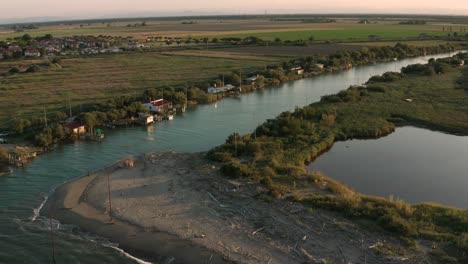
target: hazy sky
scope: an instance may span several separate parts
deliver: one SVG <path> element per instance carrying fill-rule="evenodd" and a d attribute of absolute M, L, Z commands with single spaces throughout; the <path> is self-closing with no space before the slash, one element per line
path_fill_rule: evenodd
<path fill-rule="evenodd" d="M 209 13 L 232 14 L 268 13 L 350 13 L 400 13 L 459 14 L 468 15 L 468 0 L 446 0 L 442 1 L 430 0 L 328 0 L 235 0 L 171 0 L 167 1 L 157 0 L 81 0 L 77 1 L 61 0 L 1 0 L 0 9 L 0 20 L 37 17 L 83 18 L 98 17 L 148 15 L 159 15 L 163 14 L 174 15 L 184 15 Z"/>

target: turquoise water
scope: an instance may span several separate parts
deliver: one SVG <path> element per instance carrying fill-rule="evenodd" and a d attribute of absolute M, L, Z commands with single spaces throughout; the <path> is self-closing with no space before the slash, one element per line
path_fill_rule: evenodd
<path fill-rule="evenodd" d="M 356 68 L 343 72 L 324 75 L 311 79 L 305 79 L 281 85 L 281 86 L 241 96 L 237 98 L 228 98 L 216 104 L 197 106 L 178 116 L 172 121 L 162 122 L 148 128 L 141 127 L 125 128 L 106 131 L 106 139 L 101 143 L 82 141 L 58 146 L 52 151 L 38 157 L 23 169 L 15 169 L 12 175 L 0 178 L 0 263 L 51 263 L 51 245 L 48 232 L 49 224 L 47 219 L 43 217 L 34 218 L 34 211 L 43 201 L 46 194 L 56 186 L 68 180 L 112 163 L 128 155 L 151 151 L 204 151 L 222 143 L 231 132 L 248 133 L 258 125 L 268 118 L 273 118 L 281 112 L 318 101 L 322 95 L 335 93 L 351 85 L 364 82 L 371 76 L 389 71 L 395 71 L 408 64 L 423 63 L 432 57 L 443 57 L 449 54 L 444 54 L 439 56 L 431 56 Z M 56 250 L 58 263 L 135 263 L 109 246 L 107 241 L 80 233 L 75 228 L 54 222 L 54 227 L 59 229 L 56 233 Z M 40 214 L 47 215 L 47 211 Z"/>

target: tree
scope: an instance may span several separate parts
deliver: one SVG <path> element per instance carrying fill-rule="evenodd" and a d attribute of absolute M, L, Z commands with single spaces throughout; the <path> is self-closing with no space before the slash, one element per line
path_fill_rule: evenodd
<path fill-rule="evenodd" d="M 314 36 L 311 36 L 307 39 L 311 42 L 315 40 Z"/>
<path fill-rule="evenodd" d="M 276 37 L 275 40 L 276 43 L 280 43 L 283 41 L 278 37 Z"/>
<path fill-rule="evenodd" d="M 59 140 L 62 140 L 66 138 L 67 134 L 65 130 L 62 125 L 58 124 L 53 127 L 53 137 Z"/>
<path fill-rule="evenodd" d="M 179 105 L 187 105 L 187 100 L 186 95 L 182 92 L 177 92 L 174 95 L 173 99 L 174 103 L 174 104 Z"/>
<path fill-rule="evenodd" d="M 21 38 L 21 40 L 28 42 L 31 41 L 32 37 L 28 34 L 24 34 Z"/>
<path fill-rule="evenodd" d="M 211 42 L 214 43 L 218 43 L 218 38 L 213 38 Z"/>
<path fill-rule="evenodd" d="M 42 132 L 35 136 L 35 143 L 40 146 L 44 147 L 48 147 L 49 146 L 53 143 L 53 139 L 52 132 L 51 128 L 45 128 Z"/>
<path fill-rule="evenodd" d="M 14 67 L 10 69 L 9 72 L 9 73 L 14 74 L 21 72 L 20 71 L 18 68 Z"/>
<path fill-rule="evenodd" d="M 85 113 L 83 118 L 86 125 L 87 125 L 91 132 L 92 134 L 94 128 L 98 123 L 96 116 L 93 112 L 87 112 L 89 113 Z"/>
<path fill-rule="evenodd" d="M 24 130 L 30 126 L 31 126 L 31 122 L 29 120 L 23 119 L 18 119 L 13 122 L 13 129 L 16 133 L 20 134 L 24 133 Z"/>

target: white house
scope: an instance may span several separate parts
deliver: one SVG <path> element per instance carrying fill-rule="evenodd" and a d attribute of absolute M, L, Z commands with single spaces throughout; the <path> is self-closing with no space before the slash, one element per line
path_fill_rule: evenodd
<path fill-rule="evenodd" d="M 315 67 L 320 69 L 324 69 L 324 64 L 317 63 L 316 65 L 315 63 Z"/>
<path fill-rule="evenodd" d="M 39 57 L 41 56 L 40 52 L 36 49 L 28 49 L 24 52 L 24 56 L 27 57 Z"/>
<path fill-rule="evenodd" d="M 245 80 L 246 83 L 253 83 L 260 77 L 259 75 L 255 75 L 255 76 L 250 77 L 246 79 Z"/>
<path fill-rule="evenodd" d="M 229 84 L 222 87 L 212 87 L 208 88 L 207 92 L 210 94 L 214 94 L 219 93 L 226 92 L 235 88 L 237 88 L 236 87 L 230 84 Z"/>
<path fill-rule="evenodd" d="M 295 68 L 291 68 L 290 71 L 296 73 L 298 75 L 300 75 L 304 73 L 304 70 L 300 67 L 293 67 Z"/>
<path fill-rule="evenodd" d="M 149 114 L 143 113 L 139 113 L 139 122 L 144 125 L 150 124 L 154 122 L 154 116 Z"/>
<path fill-rule="evenodd" d="M 172 102 L 164 99 L 158 99 L 142 105 L 146 107 L 152 112 L 162 112 L 166 109 L 173 109 Z"/>

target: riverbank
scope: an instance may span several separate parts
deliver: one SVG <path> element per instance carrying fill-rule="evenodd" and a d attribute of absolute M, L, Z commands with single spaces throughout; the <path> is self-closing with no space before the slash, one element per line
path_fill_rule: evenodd
<path fill-rule="evenodd" d="M 399 199 L 388 199 L 361 194 L 341 183 L 316 172 L 308 172 L 305 167 L 315 158 L 331 147 L 335 142 L 358 138 L 364 139 L 381 137 L 393 132 L 396 126 L 408 124 L 429 127 L 436 130 L 464 135 L 468 135 L 468 111 L 465 102 L 467 95 L 463 87 L 463 78 L 468 72 L 459 68 L 465 60 L 465 55 L 458 55 L 454 57 L 433 61 L 426 65 L 412 65 L 403 69 L 404 74 L 391 72 L 371 78 L 366 85 L 353 87 L 334 95 L 324 96 L 321 101 L 291 112 L 285 112 L 259 126 L 254 133 L 245 135 L 233 134 L 227 139 L 225 144 L 213 149 L 208 153 L 210 158 L 224 163 L 222 170 L 226 175 L 236 178 L 247 178 L 266 187 L 271 195 L 281 199 L 288 198 L 312 208 L 321 208 L 338 211 L 350 218 L 375 220 L 382 227 L 412 241 L 414 245 L 419 238 L 424 237 L 438 244 L 437 248 L 430 251 L 443 263 L 459 263 L 467 260 L 465 253 L 468 246 L 468 211 L 430 204 L 422 204 L 410 205 Z M 303 192 L 311 186 L 315 186 L 325 192 Z M 363 161 L 355 166 L 370 166 Z"/>
<path fill-rule="evenodd" d="M 84 231 L 93 233 L 109 239 L 131 254 L 152 261 L 175 257 L 175 263 L 301 263 L 305 262 L 320 263 L 328 262 L 341 263 L 350 261 L 354 263 L 365 261 L 375 263 L 406 263 L 410 260 L 414 263 L 423 263 L 424 256 L 400 245 L 401 241 L 380 230 L 371 224 L 364 228 L 331 212 L 320 210 L 309 210 L 299 203 L 271 199 L 266 193 L 266 189 L 244 180 L 230 180 L 221 175 L 218 164 L 206 160 L 203 153 L 149 153 L 141 156 L 129 158 L 101 171 L 71 181 L 57 188 L 48 200 L 41 213 L 58 220 L 62 223 L 75 225 Z M 110 224 L 107 179 L 110 175 L 113 224 Z"/>

